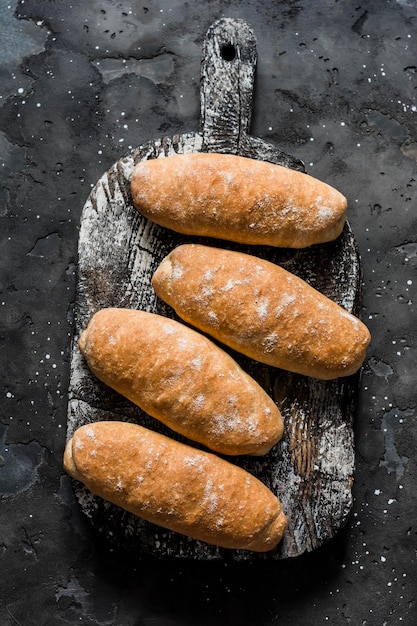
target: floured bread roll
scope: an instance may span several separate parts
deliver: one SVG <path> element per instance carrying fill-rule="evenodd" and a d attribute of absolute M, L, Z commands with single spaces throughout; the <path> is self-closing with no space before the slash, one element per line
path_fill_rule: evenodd
<path fill-rule="evenodd" d="M 153 277 L 152 284 L 158 296 L 171 306 L 181 318 L 232 348 L 258 361 L 277 367 L 320 379 L 331 379 L 352 374 L 358 370 L 363 362 L 370 339 L 369 331 L 362 322 L 300 279 L 277 265 L 248 254 L 200 245 L 186 244 L 176 248 L 163 260 Z"/>
<path fill-rule="evenodd" d="M 219 238 L 247 244 L 260 244 L 283 247 L 300 248 L 333 240 L 341 233 L 344 225 L 347 205 L 346 198 L 334 188 L 304 173 L 266 162 L 229 154 L 207 153 L 194 153 L 141 161 L 134 168 L 131 183 L 132 196 L 134 205 L 142 214 L 155 223 L 184 234 Z"/>
<path fill-rule="evenodd" d="M 218 452 L 230 455 L 246 454 L 263 455 L 282 437 L 283 427 L 281 414 L 272 399 L 230 356 L 201 334 L 176 321 L 148 312 L 124 309 L 108 308 L 95 313 L 79 340 L 79 347 L 93 373 L 102 381 L 132 401 L 149 414 L 177 432 Z"/>
<path fill-rule="evenodd" d="M 260 481 L 244 470 L 210 453 L 200 451 L 160 434 L 130 423 L 104 421 L 83 426 L 76 431 L 66 447 L 64 457 L 64 466 L 69 475 L 81 482 L 93 493 L 154 524 L 218 546 L 262 552 L 270 550 L 278 544 L 286 529 L 287 521 L 278 498 Z"/>

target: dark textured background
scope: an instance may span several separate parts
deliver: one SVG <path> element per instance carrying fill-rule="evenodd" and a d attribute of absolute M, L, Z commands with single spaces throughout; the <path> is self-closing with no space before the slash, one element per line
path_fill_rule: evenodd
<path fill-rule="evenodd" d="M 416 424 L 417 374 L 415 303 L 417 296 L 417 8 L 414 0 L 376 0 L 354 4 L 347 0 L 249 1 L 153 1 L 130 4 L 124 1 L 0 0 L 0 124 L 1 311 L 0 518 L 0 624 L 7 626 L 53 626 L 63 624 L 139 626 L 310 624 L 413 625 L 417 622 Z M 252 134 L 272 142 L 305 162 L 308 172 L 340 189 L 349 199 L 349 218 L 361 251 L 364 273 L 364 319 L 374 336 L 363 373 L 356 427 L 355 505 L 348 525 L 331 543 L 311 554 L 284 562 L 243 564 L 168 562 L 147 557 L 133 561 L 109 551 L 92 534 L 72 494 L 71 483 L 62 471 L 79 219 L 84 202 L 99 176 L 127 151 L 151 138 L 198 130 L 201 45 L 209 25 L 221 16 L 240 17 L 252 26 L 258 38 L 258 64 Z"/>

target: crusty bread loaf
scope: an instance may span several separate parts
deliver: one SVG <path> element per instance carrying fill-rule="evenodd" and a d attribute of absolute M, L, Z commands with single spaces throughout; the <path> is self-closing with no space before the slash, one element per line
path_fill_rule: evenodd
<path fill-rule="evenodd" d="M 153 277 L 152 284 L 158 296 L 171 306 L 182 319 L 236 350 L 258 361 L 280 368 L 321 379 L 330 379 L 352 374 L 358 370 L 363 362 L 370 339 L 369 331 L 362 322 L 299 278 L 273 263 L 243 253 L 194 244 L 185 244 L 174 249 L 162 262 Z"/>
<path fill-rule="evenodd" d="M 131 187 L 134 206 L 145 216 L 155 223 L 184 234 L 213 237 L 248 244 L 262 244 L 281 247 L 300 248 L 333 240 L 340 234 L 344 226 L 347 203 L 345 197 L 332 187 L 306 174 L 281 166 L 236 155 L 212 153 L 193 153 L 142 161 L 135 166 L 132 177 Z"/>
<path fill-rule="evenodd" d="M 145 411 L 177 432 L 218 452 L 229 455 L 248 454 L 258 455 L 265 454 L 281 438 L 283 431 L 282 417 L 276 405 L 268 395 L 229 355 L 207 338 L 179 322 L 148 312 L 124 309 L 110 308 L 95 313 L 79 340 L 79 347 L 93 373 L 102 381 L 135 403 Z"/>
<path fill-rule="evenodd" d="M 287 522 L 279 499 L 261 482 L 249 473 L 211 453 L 200 451 L 158 433 L 130 423 L 105 421 L 85 425 L 78 429 L 67 444 L 64 455 L 64 468 L 73 478 L 83 483 L 91 492 L 148 521 L 163 527 L 218 546 L 262 552 L 274 548 L 282 538 Z"/>

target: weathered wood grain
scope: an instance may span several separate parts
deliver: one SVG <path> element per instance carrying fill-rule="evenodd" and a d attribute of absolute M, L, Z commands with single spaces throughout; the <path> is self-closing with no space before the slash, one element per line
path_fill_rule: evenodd
<path fill-rule="evenodd" d="M 303 164 L 275 147 L 249 134 L 256 55 L 256 40 L 250 28 L 240 20 L 222 19 L 208 30 L 203 50 L 201 92 L 201 131 L 148 142 L 117 162 L 97 183 L 83 209 L 79 240 L 78 274 L 69 394 L 67 438 L 82 424 L 103 419 L 133 420 L 178 439 L 183 440 L 94 378 L 76 348 L 78 336 L 94 312 L 108 306 L 137 308 L 176 318 L 171 309 L 156 298 L 150 283 L 151 276 L 164 257 L 174 247 L 191 239 L 152 224 L 133 210 L 130 192 L 130 178 L 135 163 L 143 159 L 166 158 L 177 153 L 207 151 L 230 152 L 303 170 Z M 281 559 L 313 550 L 333 537 L 346 521 L 352 504 L 351 488 L 354 468 L 354 447 L 352 425 L 357 398 L 358 376 L 332 381 L 318 381 L 265 366 L 233 353 L 237 361 L 274 397 L 284 415 L 285 433 L 281 442 L 265 457 L 232 459 L 262 480 L 279 496 L 289 519 L 288 530 L 280 547 L 264 556 L 242 551 L 226 551 L 155 527 L 90 494 L 81 484 L 73 484 L 83 510 L 97 530 L 118 548 L 159 555 L 198 559 Z M 342 235 L 334 242 L 296 251 L 240 246 L 218 241 L 214 244 L 259 255 L 283 266 L 301 277 L 354 314 L 359 314 L 361 277 L 360 260 L 351 227 L 347 223 Z M 203 243 L 208 240 L 193 238 Z"/>

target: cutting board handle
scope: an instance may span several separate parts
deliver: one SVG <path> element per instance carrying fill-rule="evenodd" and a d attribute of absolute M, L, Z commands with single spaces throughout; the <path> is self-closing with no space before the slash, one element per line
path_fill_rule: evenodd
<path fill-rule="evenodd" d="M 249 132 L 252 109 L 252 102 L 257 56 L 255 35 L 250 27 L 242 19 L 222 18 L 212 24 L 207 32 L 203 47 L 201 70 L 201 88 L 200 92 L 201 108 L 201 133 L 203 137 L 203 150 L 222 152 L 238 152 Z"/>

